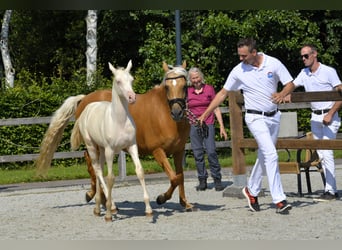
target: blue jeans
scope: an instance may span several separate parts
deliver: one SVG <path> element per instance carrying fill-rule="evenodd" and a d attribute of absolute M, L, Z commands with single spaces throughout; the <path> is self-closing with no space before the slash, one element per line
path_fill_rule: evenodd
<path fill-rule="evenodd" d="M 215 129 L 213 124 L 208 125 L 208 138 L 203 138 L 198 135 L 196 126 L 191 124 L 190 136 L 191 146 L 194 156 L 197 169 L 198 179 L 208 179 L 208 173 L 206 169 L 205 162 L 205 152 L 207 153 L 211 176 L 215 179 L 221 179 L 222 175 L 221 174 L 221 167 L 219 163 L 216 151 L 215 138 Z"/>

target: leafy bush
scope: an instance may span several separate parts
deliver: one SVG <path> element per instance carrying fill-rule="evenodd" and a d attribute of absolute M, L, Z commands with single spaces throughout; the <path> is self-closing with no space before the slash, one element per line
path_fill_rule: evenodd
<path fill-rule="evenodd" d="M 76 72 L 69 81 L 64 80 L 60 78 L 48 78 L 22 70 L 17 75 L 14 88 L 3 89 L 0 98 L 0 106 L 1 104 L 0 115 L 1 119 L 37 117 L 43 117 L 52 116 L 53 112 L 57 110 L 66 98 L 73 95 L 77 95 L 81 93 L 88 93 L 100 88 L 111 88 L 111 80 L 102 78 L 100 73 L 96 76 L 98 80 L 96 85 L 92 86 L 87 86 L 84 72 Z M 39 124 L 35 125 L 1 126 L 0 131 L 2 142 L 0 146 L 0 155 L 6 155 L 29 154 L 39 153 L 39 146 L 48 127 L 48 124 Z M 70 151 L 70 137 L 73 124 L 72 121 L 65 129 L 62 141 L 56 151 Z M 65 165 L 74 164 L 76 160 L 54 160 L 53 163 L 56 164 L 62 163 Z M 3 163 L 1 168 L 14 168 L 13 164 L 7 163 Z M 23 166 L 28 163 L 16 163 L 17 167 Z"/>

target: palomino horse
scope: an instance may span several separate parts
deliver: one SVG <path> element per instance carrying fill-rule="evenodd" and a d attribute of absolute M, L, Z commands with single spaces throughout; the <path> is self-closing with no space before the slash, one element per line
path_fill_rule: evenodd
<path fill-rule="evenodd" d="M 106 208 L 105 221 L 112 221 L 112 210 L 116 211 L 115 202 L 112 203 L 112 189 L 114 182 L 114 176 L 112 167 L 115 154 L 119 154 L 121 150 L 127 151 L 131 156 L 135 166 L 135 170 L 143 189 L 145 206 L 146 204 L 145 212 L 148 216 L 152 214 L 152 210 L 144 179 L 144 172 L 139 158 L 136 140 L 136 129 L 135 124 L 128 110 L 128 104 L 135 102 L 136 96 L 132 88 L 133 77 L 129 73 L 132 66 L 131 60 L 125 69 L 116 69 L 109 62 L 109 67 L 114 76 L 112 90 L 112 98 L 111 102 L 104 101 L 91 103 L 86 107 L 76 121 L 73 128 L 71 136 L 71 146 L 73 150 L 78 149 L 82 141 L 85 143 L 89 155 L 96 175 L 96 188 L 97 190 L 95 198 L 96 204 L 94 211 L 95 215 L 100 215 L 101 196 L 100 189 L 101 184 L 106 198 Z M 106 183 L 103 176 L 103 169 L 106 161 L 108 174 Z"/>
<path fill-rule="evenodd" d="M 162 204 L 171 198 L 174 191 L 178 186 L 180 204 L 188 211 L 194 211 L 193 205 L 188 202 L 185 195 L 183 167 L 183 160 L 185 149 L 185 145 L 189 136 L 190 125 L 186 118 L 186 88 L 187 84 L 186 79 L 187 75 L 186 66 L 185 60 L 182 66 L 169 69 L 167 64 L 163 61 L 163 68 L 165 72 L 165 76 L 162 83 L 144 94 L 137 94 L 136 102 L 128 106 L 130 112 L 136 124 L 136 136 L 138 147 L 139 155 L 153 155 L 155 159 L 164 170 L 170 181 L 170 186 L 166 192 L 161 194 L 157 198 L 157 203 Z M 89 103 L 99 101 L 111 101 L 111 90 L 100 90 L 91 93 L 85 96 L 81 95 L 73 98 L 74 101 L 66 99 L 63 105 L 54 113 L 49 127 L 42 142 L 41 147 L 40 154 L 36 162 L 36 166 L 40 174 L 45 175 L 62 136 L 63 132 L 69 120 L 75 114 L 76 120 Z M 89 172 L 91 176 L 91 191 L 87 191 L 86 198 L 88 202 L 92 199 L 96 191 L 95 181 L 96 179 L 87 153 L 85 153 Z M 173 169 L 167 157 L 172 156 L 175 168 Z"/>

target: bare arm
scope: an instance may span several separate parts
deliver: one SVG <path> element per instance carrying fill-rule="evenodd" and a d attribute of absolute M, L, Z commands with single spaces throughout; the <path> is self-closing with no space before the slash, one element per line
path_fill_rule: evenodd
<path fill-rule="evenodd" d="M 285 85 L 285 86 L 282 90 L 282 91 L 275 93 L 272 94 L 272 101 L 275 103 L 282 103 L 289 102 L 291 101 L 290 96 L 289 94 L 292 93 L 295 88 L 296 88 L 293 82 L 290 82 Z"/>
<path fill-rule="evenodd" d="M 336 112 L 338 112 L 342 106 L 342 101 L 336 101 L 328 113 L 325 114 L 323 118 L 323 124 L 328 125 L 330 124 L 335 113 Z M 334 89 L 340 92 L 342 91 L 342 84 L 338 85 L 337 85 Z"/>
<path fill-rule="evenodd" d="M 222 117 L 222 114 L 219 107 L 217 107 L 214 111 L 216 118 L 219 124 L 220 130 L 220 135 L 221 139 L 223 136 L 226 141 L 227 139 L 227 133 L 226 133 Z"/>
<path fill-rule="evenodd" d="M 342 84 L 341 84 L 337 86 L 336 85 L 335 89 L 340 92 L 342 92 Z"/>
<path fill-rule="evenodd" d="M 228 95 L 228 91 L 223 88 L 216 94 L 216 95 L 214 99 L 212 100 L 210 104 L 205 111 L 198 119 L 200 122 L 200 124 L 202 124 L 204 120 L 208 117 L 208 115 L 212 112 L 226 99 Z"/>

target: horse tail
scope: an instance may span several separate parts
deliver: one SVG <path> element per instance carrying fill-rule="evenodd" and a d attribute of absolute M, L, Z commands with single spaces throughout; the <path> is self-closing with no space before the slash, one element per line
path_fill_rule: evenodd
<path fill-rule="evenodd" d="M 53 157 L 55 151 L 56 151 L 59 144 L 62 139 L 64 129 L 67 126 L 70 119 L 74 114 L 78 104 L 86 95 L 80 94 L 82 95 L 72 96 L 67 98 L 59 109 L 55 111 L 53 115 L 49 126 L 43 138 L 40 148 L 40 153 L 35 163 L 37 171 L 37 175 L 44 177 L 47 175 L 47 171 L 51 164 Z"/>
<path fill-rule="evenodd" d="M 73 150 L 77 150 L 79 148 L 82 141 L 83 140 L 80 132 L 79 125 L 79 120 L 76 120 L 76 121 L 73 128 L 71 135 L 70 142 L 72 151 Z"/>

